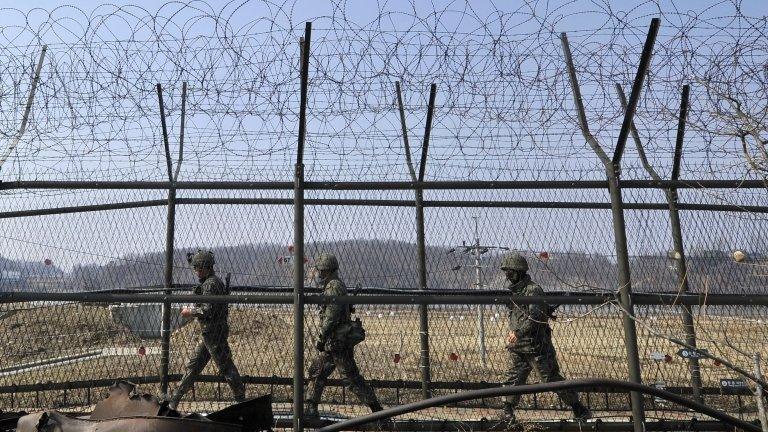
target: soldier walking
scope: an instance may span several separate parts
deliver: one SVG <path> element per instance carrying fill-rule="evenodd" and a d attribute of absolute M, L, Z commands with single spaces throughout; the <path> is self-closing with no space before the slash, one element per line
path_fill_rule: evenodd
<path fill-rule="evenodd" d="M 201 337 L 195 349 L 186 366 L 186 370 L 169 403 L 170 408 L 176 409 L 183 396 L 190 388 L 208 363 L 212 359 L 232 390 L 236 401 L 241 402 L 245 400 L 245 388 L 238 370 L 233 361 L 228 339 L 229 330 L 228 321 L 229 304 L 225 303 L 196 303 L 194 308 L 183 308 L 180 314 L 185 317 L 196 317 L 201 328 Z M 200 284 L 194 288 L 194 295 L 229 295 L 229 290 L 215 273 L 213 267 L 215 262 L 213 252 L 199 250 L 194 254 L 188 254 L 188 260 L 199 280 Z"/>
<path fill-rule="evenodd" d="M 354 358 L 354 346 L 363 340 L 365 334 L 359 319 L 352 321 L 351 316 L 352 311 L 350 305 L 333 303 L 320 306 L 320 332 L 316 346 L 319 353 L 312 363 L 308 371 L 308 387 L 306 393 L 305 410 L 304 415 L 308 418 L 319 419 L 318 406 L 327 380 L 334 370 L 338 369 L 346 386 L 364 404 L 374 412 L 383 410 L 373 390 L 361 375 Z M 315 262 L 316 280 L 319 287 L 323 289 L 323 294 L 329 296 L 347 296 L 347 288 L 338 276 L 338 259 L 332 254 L 322 253 Z"/>
<path fill-rule="evenodd" d="M 506 341 L 509 354 L 509 368 L 506 375 L 505 385 L 524 385 L 532 369 L 536 368 L 543 383 L 565 380 L 561 374 L 551 336 L 551 328 L 547 320 L 553 317 L 549 306 L 544 304 L 519 305 L 512 303 L 507 305 L 509 309 L 509 321 L 510 331 Z M 527 260 L 519 253 L 512 253 L 503 257 L 500 269 L 505 272 L 509 290 L 515 295 L 534 296 L 544 296 L 544 291 L 540 286 L 532 281 L 527 273 L 529 268 Z M 571 408 L 575 419 L 581 421 L 591 418 L 591 411 L 579 401 L 578 394 L 574 391 L 566 390 L 557 393 L 560 399 Z M 504 397 L 503 420 L 510 423 L 516 423 L 514 411 L 520 400 L 520 395 Z"/>

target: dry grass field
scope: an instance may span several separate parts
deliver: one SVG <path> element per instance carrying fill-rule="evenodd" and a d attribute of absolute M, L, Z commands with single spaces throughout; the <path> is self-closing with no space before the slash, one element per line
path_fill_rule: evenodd
<path fill-rule="evenodd" d="M 141 340 L 113 321 L 106 307 L 89 305 L 51 305 L 11 304 L 1 306 L 5 317 L 0 320 L 0 371 L 0 386 L 158 375 L 160 361 L 158 340 Z M 478 310 L 476 306 L 448 308 L 435 306 L 429 310 L 432 381 L 501 382 L 507 362 L 504 339 L 507 329 L 503 307 L 484 307 L 487 362 L 483 365 L 478 347 Z M 620 314 L 609 305 L 595 311 L 585 308 L 572 308 L 553 323 L 553 336 L 564 375 L 568 378 L 600 377 L 627 379 L 626 355 Z M 358 362 L 365 376 L 370 379 L 416 381 L 420 380 L 418 318 L 415 308 L 360 307 L 358 313 L 367 329 L 367 339 L 356 350 Z M 293 349 L 292 314 L 290 308 L 237 306 L 232 308 L 230 341 L 238 367 L 243 375 L 293 377 Z M 643 380 L 647 383 L 662 382 L 669 387 L 690 385 L 687 362 L 675 354 L 679 348 L 655 333 L 682 337 L 681 322 L 677 309 L 657 310 L 637 309 Z M 751 359 L 743 354 L 757 352 L 768 358 L 766 325 L 756 315 L 724 316 L 698 311 L 696 321 L 701 346 L 751 371 Z M 49 407 L 64 406 L 87 409 L 85 389 L 67 391 L 0 395 L 0 405 L 7 407 Z M 189 324 L 172 335 L 171 372 L 180 374 L 196 340 L 197 324 Z M 7 371 L 11 367 L 36 361 L 115 347 L 126 348 L 120 353 L 17 371 Z M 230 394 L 226 385 L 200 384 L 196 386 L 195 399 L 211 410 L 219 396 L 228 399 Z M 737 375 L 710 360 L 701 360 L 701 370 L 705 387 L 718 387 L 720 378 L 733 378 Z M 419 398 L 418 390 L 378 389 L 386 404 L 403 403 Z M 307 364 L 313 356 L 317 319 L 313 309 L 308 307 L 305 344 Z M 328 402 L 349 403 L 349 407 L 336 406 L 335 411 L 357 412 L 356 402 L 338 388 L 328 388 Z M 249 393 L 272 391 L 278 400 L 288 401 L 291 388 L 250 385 Z M 556 408 L 554 396 L 545 395 L 537 398 L 537 408 Z M 671 355 L 672 362 L 652 360 L 653 352 Z M 734 404 L 733 399 L 710 398 L 710 403 Z M 612 395 L 610 399 L 620 405 L 627 401 L 624 395 Z M 604 404 L 602 396 L 594 395 L 594 406 Z M 478 418 L 488 413 L 476 407 L 474 412 Z M 146 391 L 157 392 L 156 385 L 144 385 Z M 205 373 L 216 374 L 215 366 L 209 365 Z M 460 414 L 460 409 L 453 406 L 450 417 Z M 139 347 L 145 347 L 147 355 L 138 354 Z M 532 398 L 526 398 L 523 405 L 532 403 Z"/>

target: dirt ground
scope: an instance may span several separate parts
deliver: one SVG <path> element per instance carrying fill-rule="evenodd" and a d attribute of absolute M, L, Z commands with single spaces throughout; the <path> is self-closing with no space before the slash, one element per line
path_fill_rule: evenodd
<path fill-rule="evenodd" d="M 7 304 L 0 307 L 4 316 L 0 321 L 0 386 L 158 375 L 160 363 L 159 340 L 141 340 L 113 321 L 104 305 L 44 304 Z M 432 381 L 501 382 L 507 365 L 507 354 L 504 344 L 507 328 L 504 308 L 482 307 L 483 330 L 486 352 L 484 364 L 479 341 L 480 309 L 476 306 L 431 307 L 429 316 Z M 563 373 L 568 378 L 597 377 L 627 379 L 626 353 L 620 314 L 609 305 L 598 309 L 573 308 L 553 322 L 553 336 Z M 367 338 L 355 351 L 362 373 L 369 379 L 419 381 L 419 322 L 416 308 L 357 307 L 367 331 Z M 230 342 L 236 363 L 243 375 L 289 377 L 293 375 L 293 319 L 290 307 L 232 307 Z M 683 338 L 680 312 L 668 307 L 664 310 L 637 309 L 637 324 L 643 381 L 647 383 L 663 383 L 666 387 L 690 386 L 689 362 L 676 354 L 679 348 L 657 334 Z M 748 370 L 752 369 L 751 353 L 759 351 L 764 359 L 768 356 L 766 324 L 755 314 L 714 315 L 703 310 L 696 314 L 696 328 L 700 346 Z M 0 395 L 0 405 L 9 407 L 66 406 L 84 408 L 97 392 L 86 395 L 84 390 Z M 192 324 L 173 332 L 171 343 L 171 372 L 180 374 L 197 338 L 197 324 Z M 9 368 L 42 360 L 113 347 L 123 347 L 120 353 L 8 373 Z M 496 412 L 497 402 L 489 402 L 489 407 L 451 408 L 424 415 L 429 418 L 462 417 L 483 418 Z M 736 374 L 710 360 L 701 360 L 700 365 L 704 387 L 719 387 L 720 378 L 737 378 Z M 568 413 L 558 414 L 556 397 L 541 395 L 533 405 L 531 398 L 525 398 L 522 405 L 530 407 L 532 415 L 564 419 Z M 332 411 L 352 416 L 359 407 L 340 388 L 328 388 L 326 395 Z M 196 386 L 194 398 L 212 408 L 218 399 L 231 397 L 226 386 L 202 383 Z M 381 399 L 387 404 L 407 403 L 421 398 L 418 390 L 378 389 Z M 315 311 L 308 307 L 306 315 L 305 368 L 313 357 L 317 320 Z M 274 392 L 277 400 L 290 400 L 291 388 L 249 385 L 249 393 Z M 614 407 L 606 407 L 601 394 L 593 397 L 593 407 L 620 410 L 627 397 L 617 394 L 605 399 Z M 733 412 L 740 410 L 734 396 L 710 401 L 729 405 L 722 407 Z M 747 411 L 751 410 L 751 401 L 748 397 L 741 401 Z M 216 374 L 215 366 L 209 365 L 204 374 Z M 145 390 L 156 392 L 155 385 L 144 385 Z"/>

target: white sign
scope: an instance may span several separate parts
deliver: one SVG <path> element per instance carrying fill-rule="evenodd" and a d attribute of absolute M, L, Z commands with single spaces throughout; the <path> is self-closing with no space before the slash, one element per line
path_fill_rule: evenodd
<path fill-rule="evenodd" d="M 685 358 L 692 358 L 697 359 L 702 358 L 706 358 L 709 350 L 703 349 L 694 350 L 690 349 L 680 349 L 677 353 L 680 357 Z"/>

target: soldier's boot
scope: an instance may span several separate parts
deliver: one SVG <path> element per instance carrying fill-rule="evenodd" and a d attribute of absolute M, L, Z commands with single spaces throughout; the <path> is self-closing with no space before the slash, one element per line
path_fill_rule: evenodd
<path fill-rule="evenodd" d="M 318 404 L 313 401 L 305 401 L 304 412 L 304 416 L 305 420 L 319 420 L 320 418 L 318 408 Z"/>
<path fill-rule="evenodd" d="M 168 400 L 168 407 L 172 410 L 177 410 L 177 408 L 181 398 L 179 398 L 173 397 Z"/>
<path fill-rule="evenodd" d="M 370 409 L 372 413 L 380 411 L 384 410 L 383 409 L 382 405 L 380 404 L 378 400 L 375 400 L 366 405 L 370 408 Z"/>
<path fill-rule="evenodd" d="M 390 429 L 393 424 L 393 420 L 390 418 L 386 418 L 384 419 L 380 419 L 375 422 L 375 425 L 378 430 L 385 430 Z M 383 410 L 383 407 L 377 399 L 375 399 L 367 404 L 372 413 L 378 412 Z"/>
<path fill-rule="evenodd" d="M 502 409 L 502 413 L 501 420 L 508 423 L 516 423 L 516 418 L 512 404 L 508 403 L 505 402 Z"/>
<path fill-rule="evenodd" d="M 573 404 L 571 406 L 573 414 L 573 418 L 578 421 L 585 421 L 593 416 L 588 407 L 584 406 L 579 400 Z"/>
<path fill-rule="evenodd" d="M 499 423 L 504 429 L 503 430 L 513 431 L 518 432 L 522 431 L 522 425 L 518 423 L 514 412 L 514 407 L 509 403 L 505 402 L 503 406 L 502 413 Z"/>

